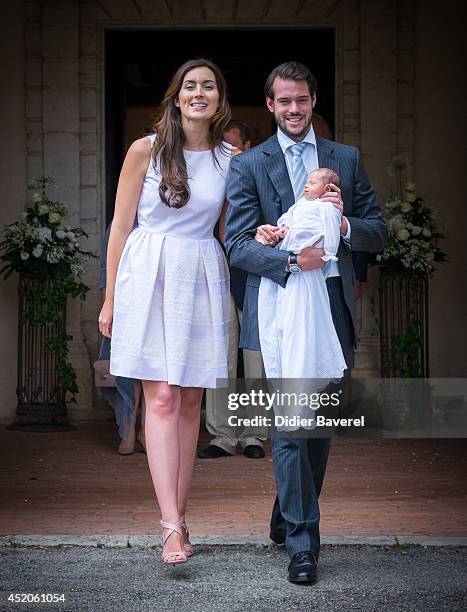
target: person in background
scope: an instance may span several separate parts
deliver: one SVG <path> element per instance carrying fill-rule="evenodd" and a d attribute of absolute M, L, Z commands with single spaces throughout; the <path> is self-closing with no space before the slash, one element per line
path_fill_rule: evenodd
<path fill-rule="evenodd" d="M 224 140 L 235 147 L 241 152 L 246 151 L 251 148 L 251 130 L 249 126 L 245 121 L 239 120 L 231 120 L 223 134 Z"/>
<path fill-rule="evenodd" d="M 198 451 L 198 457 L 202 459 L 210 459 L 235 455 L 236 447 L 240 446 L 247 458 L 261 458 L 265 456 L 263 443 L 266 439 L 266 429 L 258 427 L 235 427 L 228 424 L 228 418 L 231 414 L 227 407 L 224 396 L 207 389 L 206 396 L 206 428 L 214 437 L 207 448 Z M 228 374 L 230 379 L 235 379 L 237 375 L 237 369 L 239 342 L 239 334 L 241 323 L 247 273 L 243 270 L 230 266 L 231 315 L 229 333 L 228 366 Z M 224 140 L 241 151 L 247 151 L 251 145 L 251 130 L 246 122 L 239 120 L 232 120 L 227 126 L 223 134 Z M 244 378 L 248 380 L 252 379 L 256 380 L 264 378 L 263 364 L 260 352 L 243 349 Z"/>
<path fill-rule="evenodd" d="M 133 454 L 136 448 L 145 453 L 144 425 L 145 417 L 145 404 L 140 381 L 122 377 L 116 377 L 116 387 L 97 387 L 98 393 L 113 407 L 118 427 L 118 433 L 121 439 L 118 449 L 119 455 L 128 455 Z M 100 257 L 99 280 L 99 289 L 102 294 L 102 300 L 104 303 L 107 283 L 107 268 L 106 264 L 108 243 L 111 225 L 109 225 L 102 241 Z M 100 360 L 110 360 L 110 338 L 104 337 L 102 342 L 99 356 Z M 139 431 L 136 435 L 136 422 L 139 408 L 141 411 L 141 423 Z"/>

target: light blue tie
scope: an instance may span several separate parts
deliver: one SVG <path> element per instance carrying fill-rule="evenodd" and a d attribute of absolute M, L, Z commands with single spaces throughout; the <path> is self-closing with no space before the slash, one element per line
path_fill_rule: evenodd
<path fill-rule="evenodd" d="M 307 172 L 303 160 L 302 155 L 306 145 L 307 144 L 303 142 L 292 145 L 289 148 L 292 154 L 292 186 L 294 191 L 295 199 L 296 200 L 300 199 L 303 195 L 303 190 L 307 180 Z"/>
<path fill-rule="evenodd" d="M 302 155 L 306 145 L 303 141 L 302 143 L 298 143 L 291 146 L 289 148 L 292 153 L 292 184 L 296 201 L 303 196 L 303 192 L 307 179 L 307 172 L 303 160 Z M 328 278 L 331 267 L 331 262 L 329 259 L 325 264 L 322 270 L 325 279 Z"/>

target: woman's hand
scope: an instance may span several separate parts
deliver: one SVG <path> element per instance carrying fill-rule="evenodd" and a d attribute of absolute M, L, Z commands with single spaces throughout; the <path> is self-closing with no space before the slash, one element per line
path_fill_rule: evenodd
<path fill-rule="evenodd" d="M 113 301 L 106 299 L 102 307 L 98 320 L 100 333 L 107 338 L 111 338 L 112 327 L 113 313 Z"/>
<path fill-rule="evenodd" d="M 282 238 L 278 234 L 279 229 L 277 226 L 267 225 L 258 226 L 255 236 L 255 240 L 266 246 L 273 246 Z"/>

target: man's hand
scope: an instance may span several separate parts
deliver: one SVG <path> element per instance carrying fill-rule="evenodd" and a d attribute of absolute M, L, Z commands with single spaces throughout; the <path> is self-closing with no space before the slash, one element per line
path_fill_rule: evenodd
<path fill-rule="evenodd" d="M 324 254 L 324 250 L 323 249 L 310 246 L 302 250 L 302 251 L 297 257 L 297 262 L 303 271 L 310 270 L 318 269 L 323 268 L 326 262 L 321 259 Z"/>
<path fill-rule="evenodd" d="M 344 216 L 342 216 L 341 220 L 340 231 L 340 235 L 342 236 L 346 236 L 348 232 L 348 221 L 346 217 Z"/>
<path fill-rule="evenodd" d="M 333 204 L 339 211 L 341 215 L 340 235 L 345 236 L 348 231 L 348 222 L 347 218 L 343 216 L 343 202 L 341 198 L 341 191 L 339 187 L 332 183 L 329 183 L 330 190 L 324 195 L 319 198 L 324 202 L 329 202 Z"/>
<path fill-rule="evenodd" d="M 287 234 L 289 230 L 289 229 L 287 226 L 283 225 L 277 231 L 277 235 L 281 240 L 284 239 Z"/>

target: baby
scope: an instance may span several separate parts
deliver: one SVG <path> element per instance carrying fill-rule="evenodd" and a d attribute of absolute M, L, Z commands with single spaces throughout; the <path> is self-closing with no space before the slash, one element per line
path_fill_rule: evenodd
<path fill-rule="evenodd" d="M 303 226 L 303 221 L 308 218 L 319 216 L 328 227 L 324 235 L 324 247 L 325 255 L 322 260 L 337 260 L 336 254 L 340 237 L 340 215 L 331 209 L 329 203 L 322 202 L 318 199 L 328 192 L 332 191 L 331 183 L 339 187 L 340 179 L 336 172 L 327 168 L 320 168 L 309 173 L 302 197 L 283 215 L 279 218 L 277 225 L 276 236 L 281 239 L 285 238 L 291 226 L 295 226 L 294 230 L 308 229 Z M 272 246 L 272 244 L 259 228 L 255 240 L 267 246 Z M 297 251 L 289 247 L 285 249 L 283 245 L 279 245 L 282 250 L 288 250 L 299 254 L 303 248 L 311 245 L 303 244 Z M 313 208 L 303 207 L 308 202 L 313 202 Z"/>
<path fill-rule="evenodd" d="M 332 319 L 325 277 L 321 269 L 302 271 L 297 267 L 290 275 L 284 288 L 264 276 L 261 280 L 258 301 L 258 315 L 260 342 L 267 378 L 277 378 L 316 379 L 316 388 L 322 388 L 330 381 L 342 378 L 346 365 Z M 302 197 L 284 214 L 279 218 L 277 234 L 282 240 L 276 247 L 298 255 L 304 248 L 311 246 L 322 248 L 324 252 L 322 258 L 325 262 L 336 261 L 340 238 L 341 212 L 331 204 L 318 199 L 333 188 L 329 184 L 340 185 L 339 176 L 331 169 L 321 168 L 310 173 Z M 257 241 L 267 245 L 271 244 L 258 232 Z"/>
<path fill-rule="evenodd" d="M 313 200 L 320 197 L 326 193 L 332 190 L 331 183 L 339 187 L 340 181 L 338 174 L 333 170 L 326 168 L 319 168 L 309 173 L 304 189 L 304 197 L 308 200 Z"/>

